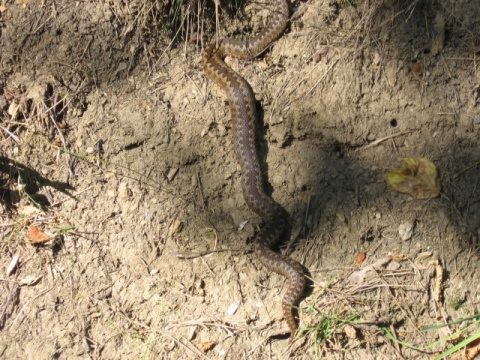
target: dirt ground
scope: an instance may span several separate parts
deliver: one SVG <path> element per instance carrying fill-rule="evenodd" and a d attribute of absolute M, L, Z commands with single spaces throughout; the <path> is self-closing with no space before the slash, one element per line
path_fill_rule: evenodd
<path fill-rule="evenodd" d="M 201 49 L 218 36 L 250 37 L 266 25 L 271 11 L 267 1 L 221 2 L 217 29 L 213 1 L 6 1 L 0 5 L 0 237 L 0 359 L 307 359 L 430 359 L 480 330 L 479 322 L 468 318 L 480 313 L 479 235 L 480 231 L 480 4 L 478 0 L 400 1 L 353 2 L 336 0 L 311 0 L 291 3 L 292 21 L 284 35 L 260 58 L 250 61 L 226 60 L 246 78 L 256 93 L 260 112 L 259 147 L 269 194 L 290 213 L 289 232 L 280 248 L 306 267 L 312 280 L 299 307 L 300 333 L 290 345 L 279 305 L 285 286 L 284 279 L 267 271 L 251 255 L 250 244 L 261 223 L 243 202 L 232 144 L 229 113 L 221 90 L 207 80 L 201 66 Z M 442 196 L 423 201 L 391 190 L 384 178 L 387 170 L 399 168 L 404 157 L 426 157 L 438 167 Z M 398 227 L 412 228 L 412 237 L 401 239 Z M 462 349 L 449 358 L 469 358 Z M 451 324 L 424 331 L 427 326 Z M 444 338 L 463 329 L 449 341 Z"/>

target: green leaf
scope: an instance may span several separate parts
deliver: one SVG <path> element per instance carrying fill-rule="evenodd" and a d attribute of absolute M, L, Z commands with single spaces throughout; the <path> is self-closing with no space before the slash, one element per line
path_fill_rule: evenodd
<path fill-rule="evenodd" d="M 402 168 L 389 171 L 386 175 L 387 181 L 394 190 L 399 192 L 408 194 L 419 199 L 429 199 L 437 197 L 440 192 L 440 184 L 437 171 L 435 165 L 425 158 L 404 158 L 402 161 Z"/>

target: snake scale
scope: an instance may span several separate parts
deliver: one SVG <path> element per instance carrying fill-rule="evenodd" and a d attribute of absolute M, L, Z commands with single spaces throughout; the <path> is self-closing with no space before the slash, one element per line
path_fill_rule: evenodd
<path fill-rule="evenodd" d="M 265 268 L 283 276 L 287 279 L 288 287 L 282 301 L 282 308 L 284 316 L 290 330 L 291 341 L 294 337 L 298 328 L 293 308 L 299 301 L 304 291 L 306 282 L 305 274 L 301 265 L 291 258 L 278 253 L 272 250 L 285 231 L 286 216 L 282 208 L 270 197 L 264 192 L 262 175 L 256 148 L 257 111 L 253 91 L 248 82 L 226 65 L 223 58 L 230 56 L 243 59 L 252 58 L 260 54 L 275 40 L 283 33 L 288 21 L 288 5 L 286 0 L 275 0 L 273 15 L 269 23 L 251 41 L 241 41 L 227 38 L 208 46 L 203 53 L 203 68 L 208 78 L 215 83 L 226 93 L 231 115 L 234 148 L 237 161 L 241 169 L 241 184 L 244 198 L 249 208 L 262 218 L 264 225 L 255 237 L 253 246 L 255 255 Z"/>

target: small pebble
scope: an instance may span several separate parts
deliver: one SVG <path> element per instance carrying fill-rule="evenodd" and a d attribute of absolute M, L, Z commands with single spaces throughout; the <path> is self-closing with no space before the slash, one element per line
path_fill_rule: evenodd
<path fill-rule="evenodd" d="M 170 182 L 174 179 L 177 174 L 179 170 L 179 168 L 171 168 L 167 175 L 167 180 Z"/>
<path fill-rule="evenodd" d="M 410 239 L 412 237 L 413 233 L 413 223 L 408 221 L 401 223 L 398 229 L 399 237 L 400 235 L 401 240 L 405 241 Z"/>
<path fill-rule="evenodd" d="M 126 183 L 123 182 L 119 184 L 118 189 L 118 198 L 122 200 L 127 200 L 130 198 L 131 192 Z"/>
<path fill-rule="evenodd" d="M 238 304 L 236 303 L 232 303 L 229 307 L 227 311 L 228 316 L 229 315 L 234 315 L 238 308 Z"/>
<path fill-rule="evenodd" d="M 242 231 L 248 222 L 248 220 L 244 220 L 246 221 L 243 221 L 239 224 L 238 229 L 238 231 Z"/>

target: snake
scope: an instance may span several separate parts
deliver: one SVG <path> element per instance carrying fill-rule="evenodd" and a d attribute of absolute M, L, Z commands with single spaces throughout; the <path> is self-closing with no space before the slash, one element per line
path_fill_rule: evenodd
<path fill-rule="evenodd" d="M 283 297 L 281 306 L 284 318 L 290 330 L 290 341 L 294 340 L 298 327 L 298 322 L 295 309 L 303 294 L 306 284 L 306 278 L 304 269 L 300 263 L 287 256 L 273 250 L 278 243 L 285 231 L 287 216 L 282 207 L 278 204 L 265 192 L 260 164 L 256 146 L 256 131 L 258 120 L 255 100 L 253 91 L 248 82 L 226 64 L 224 60 L 228 56 L 241 59 L 248 59 L 256 57 L 266 50 L 275 40 L 281 36 L 287 25 L 289 18 L 289 10 L 286 0 L 273 0 L 273 15 L 267 25 L 252 39 L 248 41 L 226 38 L 207 46 L 203 53 L 203 69 L 208 79 L 219 86 L 226 95 L 231 117 L 231 130 L 233 134 L 233 145 L 236 159 L 240 167 L 241 175 L 241 186 L 245 202 L 252 211 L 259 215 L 264 224 L 255 236 L 253 243 L 253 252 L 260 263 L 268 270 L 283 276 L 287 282 L 287 289 Z"/>

